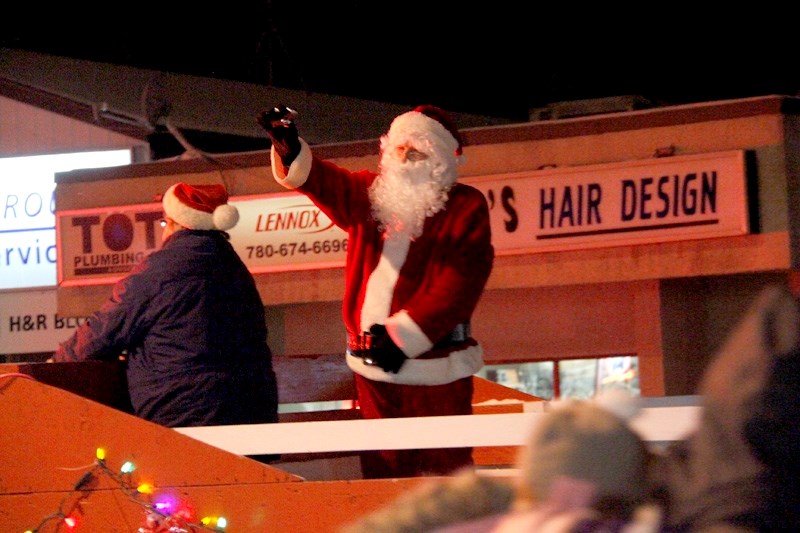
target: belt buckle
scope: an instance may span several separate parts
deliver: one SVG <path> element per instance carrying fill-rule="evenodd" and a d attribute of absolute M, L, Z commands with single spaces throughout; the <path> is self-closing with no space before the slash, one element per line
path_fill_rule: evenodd
<path fill-rule="evenodd" d="M 371 358 L 369 350 L 358 349 L 354 349 L 348 348 L 347 353 L 352 356 L 361 359 L 364 364 L 371 366 L 375 366 L 377 363 Z"/>
<path fill-rule="evenodd" d="M 363 332 L 355 337 L 355 348 L 348 347 L 348 353 L 361 359 L 365 365 L 371 366 L 375 366 L 378 364 L 370 357 L 370 352 L 373 335 L 368 332 Z"/>
<path fill-rule="evenodd" d="M 469 338 L 470 332 L 470 324 L 467 322 L 457 324 L 451 333 L 450 338 L 451 342 L 465 342 Z"/>
<path fill-rule="evenodd" d="M 465 338 L 464 324 L 459 322 L 453 330 L 450 335 L 450 340 L 453 342 L 463 342 Z"/>
<path fill-rule="evenodd" d="M 359 336 L 359 340 L 363 351 L 362 360 L 365 365 L 372 366 L 376 366 L 377 363 L 372 359 L 371 354 L 371 348 L 372 344 L 373 336 L 370 332 L 364 332 Z"/>

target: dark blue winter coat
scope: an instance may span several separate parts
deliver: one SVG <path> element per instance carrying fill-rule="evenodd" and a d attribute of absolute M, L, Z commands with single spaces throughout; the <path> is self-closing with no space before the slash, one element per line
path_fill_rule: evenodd
<path fill-rule="evenodd" d="M 54 354 L 53 361 L 115 360 L 126 352 L 128 388 L 135 414 L 145 419 L 170 427 L 277 422 L 277 387 L 267 336 L 264 309 L 253 278 L 222 231 L 181 230 L 170 236 L 161 249 L 152 253 L 114 286 L 112 295 Z"/>

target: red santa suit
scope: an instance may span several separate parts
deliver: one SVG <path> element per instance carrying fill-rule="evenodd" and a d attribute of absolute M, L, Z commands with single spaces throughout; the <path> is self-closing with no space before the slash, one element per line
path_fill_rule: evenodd
<path fill-rule="evenodd" d="M 303 193 L 338 226 L 348 232 L 348 242 L 343 314 L 348 340 L 347 365 L 354 371 L 363 417 L 370 418 L 471 414 L 472 375 L 483 366 L 482 346 L 469 335 L 468 324 L 491 272 L 494 255 L 491 239 L 488 206 L 483 194 L 472 186 L 453 182 L 443 207 L 425 219 L 421 235 L 413 237 L 403 233 L 386 234 L 374 216 L 369 191 L 378 174 L 370 171 L 350 171 L 313 156 L 308 145 L 301 140 L 301 152 L 287 169 L 272 150 L 272 168 L 275 179 L 283 186 Z M 380 477 L 442 473 L 471 462 L 471 449 L 413 451 L 383 452 L 393 466 L 381 474 L 376 472 L 368 477 Z M 450 132 L 434 119 L 414 111 L 396 118 L 383 144 L 412 132 L 432 150 L 460 150 L 460 146 Z M 372 324 L 383 324 L 394 342 L 408 358 L 397 373 L 387 372 L 353 354 Z M 431 462 L 419 457 L 427 453 L 432 457 Z"/>

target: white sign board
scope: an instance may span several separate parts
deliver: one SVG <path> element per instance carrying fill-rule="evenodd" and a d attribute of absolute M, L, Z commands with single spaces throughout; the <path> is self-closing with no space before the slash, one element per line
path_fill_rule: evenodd
<path fill-rule="evenodd" d="M 240 211 L 240 220 L 230 232 L 232 244 L 252 272 L 259 273 L 281 270 L 336 267 L 344 265 L 347 247 L 347 234 L 339 228 L 306 197 L 295 193 L 284 193 L 257 197 L 238 198 L 231 202 Z"/>
<path fill-rule="evenodd" d="M 129 164 L 131 160 L 131 149 L 87 152 L 6 158 L 0 158 L 0 197 L 2 204 L 0 215 L 0 284 L 0 290 L 55 286 L 57 265 L 54 194 L 55 186 L 54 173 L 84 168 L 108 167 Z"/>
<path fill-rule="evenodd" d="M 469 182 L 484 193 L 490 204 L 493 243 L 498 254 L 515 254 L 554 251 L 740 235 L 749 232 L 744 151 L 727 152 L 670 157 L 570 168 L 559 168 L 479 178 Z"/>
<path fill-rule="evenodd" d="M 58 343 L 66 340 L 85 319 L 84 317 L 61 317 L 57 315 L 57 292 L 54 287 L 42 290 L 14 291 L 0 292 L 0 353 L 7 354 L 39 353 L 55 351 Z"/>

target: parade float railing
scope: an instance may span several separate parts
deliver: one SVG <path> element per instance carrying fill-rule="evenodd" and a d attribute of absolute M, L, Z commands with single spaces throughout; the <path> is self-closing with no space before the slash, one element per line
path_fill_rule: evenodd
<path fill-rule="evenodd" d="M 69 518 L 78 521 L 73 531 L 156 531 L 155 519 L 190 522 L 177 525 L 189 531 L 222 531 L 213 520 L 225 518 L 229 532 L 293 531 L 335 532 L 346 523 L 386 504 L 430 477 L 381 480 L 331 479 L 337 469 L 315 467 L 319 479 L 291 472 L 286 466 L 302 464 L 308 469 L 309 461 L 291 461 L 297 456 L 357 457 L 359 451 L 372 449 L 475 446 L 478 466 L 514 474 L 508 464 L 514 451 L 525 445 L 529 430 L 544 413 L 548 402 L 520 400 L 521 393 L 476 378 L 476 416 L 359 420 L 355 408 L 339 409 L 325 421 L 321 412 L 291 415 L 278 424 L 267 424 L 170 429 L 145 421 L 126 411 L 125 396 L 119 392 L 125 378 L 115 364 L 97 363 L 0 364 L 0 421 L 5 429 L 0 435 L 0 521 L 8 531 L 59 531 L 52 522 Z M 644 408 L 639 428 L 649 442 L 678 440 L 696 424 L 696 405 Z M 325 394 L 286 394 L 285 399 L 332 397 L 347 391 L 347 373 L 342 384 L 319 387 Z M 157 506 L 159 498 L 169 498 L 193 514 L 170 515 L 171 511 Z M 246 456 L 265 453 L 285 454 L 282 462 L 266 465 Z M 497 450 L 486 460 L 479 459 L 484 450 Z M 287 368 L 275 363 L 280 380 Z M 317 358 L 316 364 L 335 362 Z M 299 364 L 314 364 L 313 358 Z M 124 470 L 133 463 L 136 470 Z M 139 494 L 138 487 L 150 488 Z"/>

